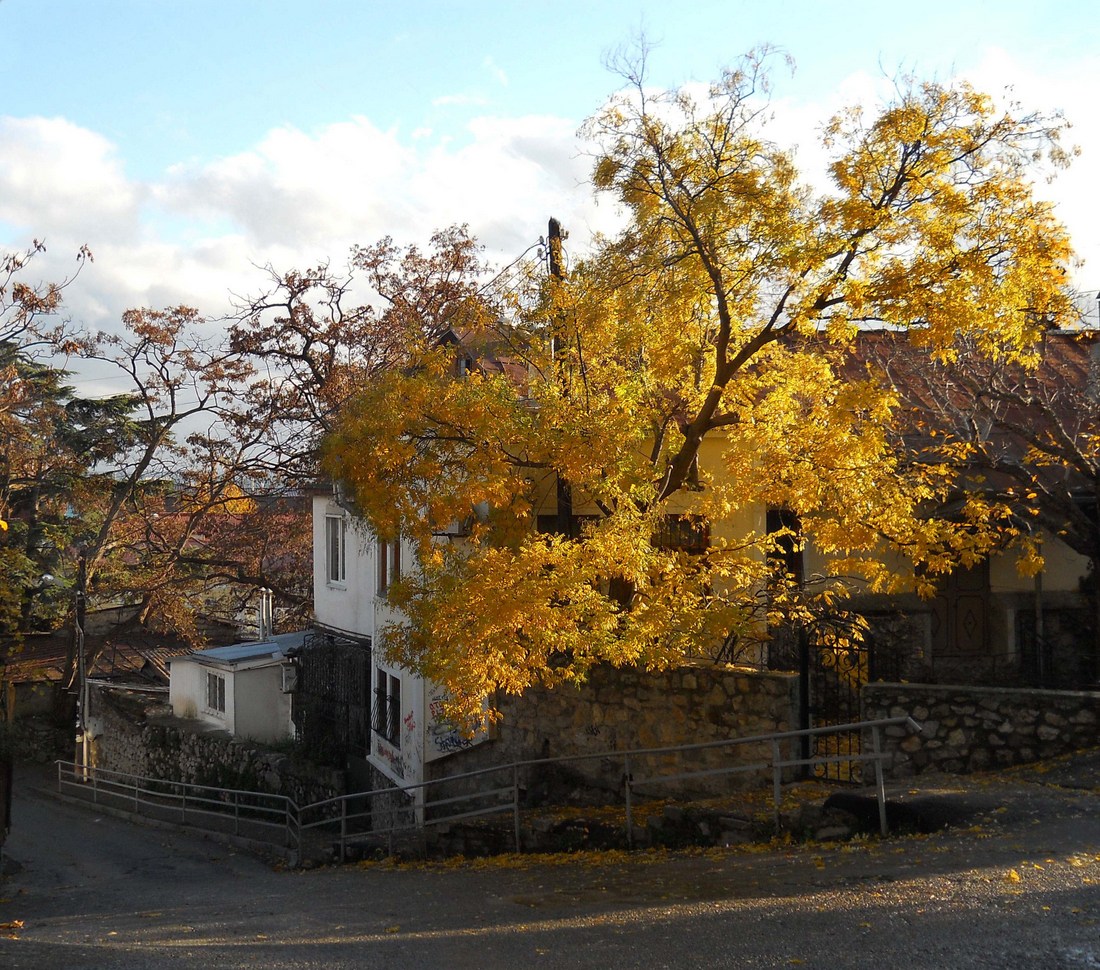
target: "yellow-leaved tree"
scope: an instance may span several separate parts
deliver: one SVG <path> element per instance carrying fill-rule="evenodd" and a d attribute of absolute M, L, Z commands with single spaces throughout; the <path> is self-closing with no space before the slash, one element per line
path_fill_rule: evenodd
<path fill-rule="evenodd" d="M 806 619 L 818 609 L 836 609 L 853 576 L 875 591 L 906 578 L 896 554 L 926 575 L 985 555 L 1006 525 L 991 506 L 972 500 L 949 520 L 926 515 L 955 488 L 954 459 L 948 451 L 906 461 L 891 434 L 894 393 L 871 375 L 853 378 L 849 352 L 862 327 L 904 328 L 932 355 L 949 355 L 956 335 L 963 332 L 990 354 L 1024 359 L 1030 354 L 1040 318 L 1058 321 L 1073 311 L 1063 285 L 1070 251 L 1066 233 L 1031 189 L 1036 164 L 1065 163 L 1058 119 L 1001 112 L 966 84 L 909 83 L 873 117 L 855 109 L 826 124 L 831 190 L 817 194 L 801 180 L 791 154 L 767 139 L 764 98 L 768 53 L 748 57 L 698 99 L 683 91 L 651 92 L 641 72 L 585 126 L 598 147 L 593 185 L 625 209 L 626 227 L 563 272 L 557 251 L 534 292 L 505 293 L 492 314 L 471 307 L 471 319 L 451 321 L 455 340 L 417 344 L 410 365 L 381 374 L 347 405 L 325 449 L 327 469 L 346 484 L 369 524 L 384 539 L 401 534 L 416 545 L 419 566 L 390 591 L 407 620 L 386 631 L 390 655 L 450 690 L 452 715 L 476 722 L 495 692 L 582 680 L 595 662 L 658 668 L 730 643 L 750 643 L 779 618 Z M 791 577 L 779 553 L 791 541 L 813 543 L 825 563 L 817 577 Z M 764 512 L 770 507 L 798 526 L 768 530 Z"/>

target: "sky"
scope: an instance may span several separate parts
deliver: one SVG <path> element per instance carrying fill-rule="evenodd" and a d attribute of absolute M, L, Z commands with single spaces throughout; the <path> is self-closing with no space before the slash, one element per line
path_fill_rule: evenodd
<path fill-rule="evenodd" d="M 1070 171 L 1036 190 L 1056 203 L 1084 261 L 1073 280 L 1083 291 L 1100 289 L 1100 206 L 1095 187 L 1100 148 L 1100 117 L 1092 108 L 1100 82 L 1100 9 L 1082 1 L 924 0 L 919 4 L 788 2 L 601 0 L 547 2 L 319 0 L 0 0 L 0 253 L 44 239 L 48 252 L 33 264 L 32 280 L 61 278 L 73 272 L 77 248 L 87 244 L 95 258 L 65 295 L 70 316 L 89 326 L 111 328 L 127 307 L 189 305 L 214 318 L 230 313 L 235 299 L 263 291 L 269 265 L 280 271 L 326 263 L 342 268 L 352 247 L 390 235 L 399 243 L 424 243 L 434 228 L 466 222 L 498 265 L 508 262 L 543 236 L 550 215 L 562 221 L 577 252 L 594 231 L 614 229 L 617 215 L 608 201 L 596 201 L 587 183 L 592 159 L 576 130 L 622 84 L 607 62 L 641 34 L 648 40 L 651 84 L 668 87 L 708 81 L 750 49 L 769 43 L 794 59 L 795 71 L 774 74 L 775 137 L 796 144 L 811 181 L 822 179 L 818 129 L 839 107 L 858 102 L 872 107 L 901 73 L 944 81 L 962 78 L 999 97 L 1007 91 L 1027 109 L 1065 112 L 1081 154 Z"/>

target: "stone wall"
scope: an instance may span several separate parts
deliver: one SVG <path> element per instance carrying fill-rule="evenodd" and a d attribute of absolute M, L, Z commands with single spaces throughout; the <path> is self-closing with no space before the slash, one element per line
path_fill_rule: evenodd
<path fill-rule="evenodd" d="M 53 714 L 45 715 L 35 715 L 17 718 L 7 726 L 8 742 L 15 760 L 42 764 L 59 760 L 71 760 L 74 755 L 74 732 L 72 722 L 67 720 L 60 725 Z"/>
<path fill-rule="evenodd" d="M 95 736 L 90 748 L 90 764 L 99 768 L 158 779 L 250 791 L 259 791 L 288 797 L 301 806 L 346 793 L 344 772 L 321 769 L 283 752 L 267 750 L 229 736 L 226 732 L 209 730 L 202 722 L 182 719 L 150 709 L 147 699 L 117 691 L 92 687 L 89 723 Z"/>
<path fill-rule="evenodd" d="M 427 765 L 432 778 L 518 761 L 549 758 L 571 759 L 618 750 L 666 747 L 731 739 L 790 730 L 797 726 L 797 675 L 702 663 L 661 672 L 601 667 L 593 670 L 587 683 L 581 687 L 533 688 L 518 697 L 502 697 L 497 701 L 503 717 L 489 741 Z M 558 800 L 555 796 L 582 797 L 594 790 L 616 795 L 623 786 L 622 758 L 600 757 L 529 769 L 526 780 L 531 800 Z M 754 744 L 632 758 L 631 771 L 635 781 L 658 774 L 698 771 L 728 766 L 732 762 L 753 763 L 771 760 L 770 744 Z M 647 789 L 654 794 L 712 794 L 760 784 L 763 774 L 749 773 L 682 780 L 672 785 L 653 782 Z"/>
<path fill-rule="evenodd" d="M 1100 693 L 1049 690 L 878 683 L 864 685 L 861 695 L 863 718 L 870 720 L 909 715 L 924 726 L 921 735 L 914 735 L 902 728 L 887 729 L 886 746 L 894 752 L 893 767 L 889 769 L 894 777 L 906 777 L 926 771 L 965 772 L 1025 763 L 1096 745 L 1100 739 L 1097 729 L 1100 722 Z"/>

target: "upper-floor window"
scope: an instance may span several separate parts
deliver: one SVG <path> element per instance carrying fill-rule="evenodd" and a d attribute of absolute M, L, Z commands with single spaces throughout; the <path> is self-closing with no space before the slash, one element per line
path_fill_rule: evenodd
<path fill-rule="evenodd" d="M 662 549 L 679 550 L 692 554 L 706 553 L 710 543 L 709 521 L 701 515 L 681 514 L 670 514 L 663 517 L 653 538 L 654 545 Z"/>
<path fill-rule="evenodd" d="M 392 541 L 379 540 L 377 544 L 377 569 L 378 577 L 377 590 L 379 594 L 384 594 L 392 583 L 400 579 L 402 570 L 401 549 L 401 543 L 399 537 Z"/>
<path fill-rule="evenodd" d="M 768 536 L 773 539 L 773 546 L 769 552 L 769 560 L 772 566 L 779 574 L 797 584 L 801 585 L 805 578 L 804 543 L 800 519 L 794 511 L 784 508 L 770 508 L 766 514 L 766 527 Z"/>
<path fill-rule="evenodd" d="M 344 515 L 325 515 L 326 568 L 326 583 L 340 585 L 346 581 L 346 525 Z"/>

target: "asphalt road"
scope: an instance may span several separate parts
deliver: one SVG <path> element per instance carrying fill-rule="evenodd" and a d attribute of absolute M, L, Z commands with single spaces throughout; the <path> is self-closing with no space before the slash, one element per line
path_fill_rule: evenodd
<path fill-rule="evenodd" d="M 439 968 L 580 968 L 805 967 L 825 970 L 911 968 L 1100 968 L 1100 754 L 1011 776 L 926 780 L 919 793 L 897 793 L 954 818 L 955 826 L 936 835 L 757 851 L 605 856 L 402 868 L 379 866 L 282 871 L 202 837 L 136 825 L 63 803 L 37 788 L 38 775 L 17 775 L 14 826 L 5 849 L 8 871 L 0 887 L 0 967 L 12 970 L 113 970 L 117 968 Z"/>

